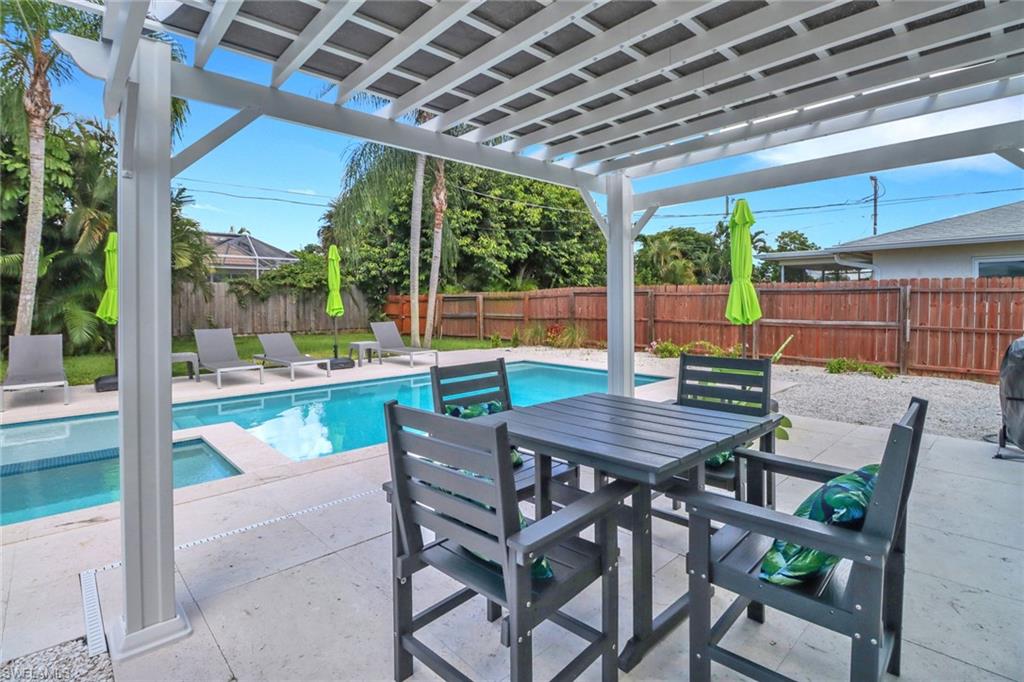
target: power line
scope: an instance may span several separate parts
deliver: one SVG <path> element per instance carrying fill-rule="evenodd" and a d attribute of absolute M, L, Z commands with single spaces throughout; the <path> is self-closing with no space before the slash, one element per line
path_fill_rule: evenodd
<path fill-rule="evenodd" d="M 862 208 L 874 198 L 871 194 L 859 199 L 831 203 L 763 209 L 756 211 L 760 215 L 782 214 L 789 217 L 836 212 Z M 887 194 L 885 184 L 881 184 L 878 204 L 897 205 L 968 196 L 976 196 L 1010 192 L 1024 191 L 1024 187 L 1018 187 L 895 198 L 881 199 Z M 329 203 L 294 200 L 282 197 L 272 197 L 244 194 L 208 189 L 189 187 L 189 191 L 224 196 L 232 198 L 324 208 L 328 207 Z M 589 211 L 535 203 L 507 197 L 503 197 L 456 185 L 453 189 L 500 201 L 546 210 L 589 215 Z M 276 192 L 311 197 L 333 198 L 326 195 L 313 194 L 292 190 L 283 190 L 243 184 L 192 178 L 180 178 L 184 181 Z M 657 215 L 657 219 L 702 218 L 721 218 L 720 212 L 706 213 L 674 213 Z"/>

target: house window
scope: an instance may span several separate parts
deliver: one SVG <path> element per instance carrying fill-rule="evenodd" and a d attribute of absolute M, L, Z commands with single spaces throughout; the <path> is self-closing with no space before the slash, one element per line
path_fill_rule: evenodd
<path fill-rule="evenodd" d="M 975 270 L 976 277 L 1024 277 L 1024 255 L 1017 255 L 1015 256 L 993 257 L 978 257 L 974 258 Z"/>

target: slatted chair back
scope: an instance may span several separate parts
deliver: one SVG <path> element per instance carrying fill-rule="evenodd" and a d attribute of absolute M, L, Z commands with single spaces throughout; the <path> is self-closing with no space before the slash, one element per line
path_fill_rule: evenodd
<path fill-rule="evenodd" d="M 503 411 L 511 408 L 511 399 L 504 357 L 495 360 L 445 367 L 431 366 L 431 377 L 435 413 L 444 414 L 447 406 L 464 406 L 488 402 L 493 400 L 501 403 Z"/>
<path fill-rule="evenodd" d="M 757 359 L 710 357 L 685 353 L 681 355 L 677 395 L 677 404 L 694 407 L 724 411 L 755 416 L 765 416 L 771 412 L 771 358 Z"/>
<path fill-rule="evenodd" d="M 385 404 L 385 410 L 395 510 L 403 553 L 412 557 L 424 549 L 422 529 L 432 530 L 437 540 L 450 540 L 482 557 L 507 567 L 508 559 L 506 539 L 519 530 L 519 520 L 506 425 L 487 426 L 402 406 L 393 401 Z"/>
<path fill-rule="evenodd" d="M 864 520 L 863 531 L 893 541 L 905 517 L 907 504 L 913 482 L 927 408 L 927 401 L 917 398 L 913 398 L 906 412 L 898 422 L 892 425 L 884 454 L 879 469 L 876 484 Z"/>

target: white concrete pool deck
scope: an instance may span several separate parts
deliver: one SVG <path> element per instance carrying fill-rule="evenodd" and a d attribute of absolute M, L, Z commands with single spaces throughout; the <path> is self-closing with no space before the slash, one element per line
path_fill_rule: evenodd
<path fill-rule="evenodd" d="M 379 486 L 390 477 L 382 445 L 301 463 L 288 460 L 235 425 L 200 428 L 206 438 L 246 471 L 239 476 L 175 491 L 176 542 L 183 544 L 272 519 L 277 521 L 176 552 L 178 595 L 190 616 L 195 633 L 171 647 L 114 666 L 117 680 L 390 679 L 390 513 Z M 911 500 L 903 680 L 956 680 L 1021 679 L 1024 675 L 1024 639 L 1020 635 L 1024 604 L 1023 465 L 991 459 L 995 446 L 928 434 Z M 84 635 L 79 572 L 116 563 L 120 553 L 118 505 L 110 504 L 2 528 L 0 658 L 7 660 Z M 787 675 L 808 680 L 846 679 L 849 653 L 843 639 L 772 611 L 766 624 L 739 623 L 723 643 Z M 425 638 L 476 680 L 507 677 L 507 650 L 500 647 L 497 624 L 487 624 L 478 599 L 427 628 Z M 792 439 L 778 444 L 783 454 L 852 467 L 879 460 L 886 430 L 793 415 Z M 663 607 L 684 591 L 685 532 L 660 521 L 655 527 L 656 604 Z M 212 382 L 175 382 L 175 401 L 213 398 L 325 384 L 323 379 L 288 380 L 269 372 L 266 385 L 237 377 L 217 392 Z M 687 663 L 685 624 L 657 647 L 626 679 L 685 679 Z M 519 350 L 443 352 L 442 363 L 451 364 L 502 354 L 509 359 L 532 359 L 603 368 L 604 353 Z M 574 638 L 551 626 L 535 632 L 536 678 L 544 680 L 581 648 Z M 120 570 L 114 567 L 96 574 L 108 632 L 119 612 Z M 96 394 L 88 387 L 73 394 L 74 414 L 115 409 L 117 394 Z M 337 381 L 409 374 L 408 366 L 398 361 L 335 373 Z M 4 421 L 66 416 L 58 407 L 26 404 L 14 397 Z M 814 485 L 785 478 L 778 486 L 779 507 L 791 511 Z M 627 533 L 623 533 L 620 618 L 625 639 L 630 617 Z M 424 571 L 419 595 L 436 598 L 450 584 Z M 588 590 L 572 608 L 584 618 L 597 614 L 597 595 Z M 672 381 L 640 388 L 640 396 L 665 399 L 674 393 Z M 423 666 L 416 665 L 416 679 L 434 678 Z M 719 611 L 728 602 L 724 592 L 715 598 Z M 638 356 L 638 372 L 654 368 Z"/>

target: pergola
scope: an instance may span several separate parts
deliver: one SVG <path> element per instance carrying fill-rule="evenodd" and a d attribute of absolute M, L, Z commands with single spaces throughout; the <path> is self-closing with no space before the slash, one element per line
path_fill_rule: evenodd
<path fill-rule="evenodd" d="M 54 36 L 85 73 L 104 81 L 104 111 L 119 118 L 120 319 L 119 334 L 124 601 L 121 625 L 110 647 L 115 658 L 139 653 L 189 633 L 189 623 L 174 598 L 170 354 L 170 180 L 261 115 L 446 159 L 578 188 L 607 240 L 609 392 L 630 395 L 633 384 L 634 316 L 633 241 L 660 206 L 993 152 L 1024 168 L 1024 122 L 1003 123 L 635 194 L 632 180 L 832 134 L 1022 94 L 1024 5 L 1014 2 L 828 0 L 808 2 L 637 0 L 285 0 L 274 2 L 251 0 L 107 0 L 105 7 L 85 0 L 55 0 L 103 16 L 102 40 Z M 187 148 L 171 154 L 170 101 L 172 96 L 229 107 L 238 112 Z M 239 52 L 272 64 L 270 83 L 243 80 L 204 69 L 216 49 Z M 298 70 L 334 85 L 330 101 L 294 94 L 281 88 Z M 194 64 L 174 63 L 169 44 L 145 37 L 151 30 L 195 38 Z M 359 92 L 375 93 L 389 102 L 374 112 L 350 101 Z M 593 194 L 607 195 L 607 216 L 600 214 Z"/>

